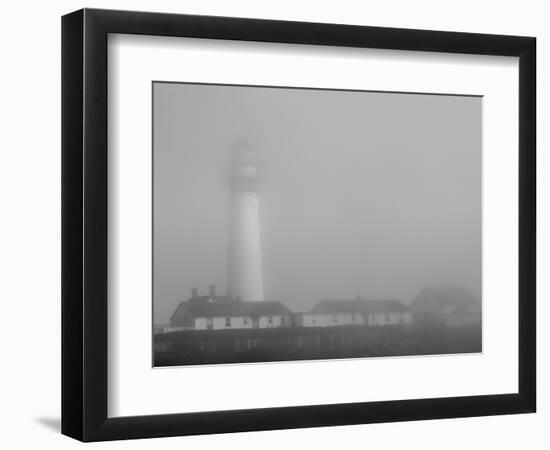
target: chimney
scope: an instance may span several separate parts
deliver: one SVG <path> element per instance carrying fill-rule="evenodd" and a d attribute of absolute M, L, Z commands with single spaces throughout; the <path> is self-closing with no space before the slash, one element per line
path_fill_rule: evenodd
<path fill-rule="evenodd" d="M 210 290 L 210 297 L 214 299 L 215 299 L 216 295 L 216 285 L 214 284 L 212 284 L 209 286 Z"/>
<path fill-rule="evenodd" d="M 191 291 L 191 298 L 193 299 L 197 297 L 198 295 L 198 288 L 192 288 Z"/>

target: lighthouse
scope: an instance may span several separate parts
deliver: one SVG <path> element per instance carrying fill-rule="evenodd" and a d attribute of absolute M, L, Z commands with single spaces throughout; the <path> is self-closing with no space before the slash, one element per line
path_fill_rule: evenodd
<path fill-rule="evenodd" d="M 235 145 L 230 175 L 230 183 L 231 195 L 229 258 L 228 277 L 229 297 L 236 301 L 250 301 L 259 302 L 264 301 L 260 237 L 259 202 L 257 189 L 259 182 L 258 165 L 254 150 L 247 142 L 241 141 Z"/>

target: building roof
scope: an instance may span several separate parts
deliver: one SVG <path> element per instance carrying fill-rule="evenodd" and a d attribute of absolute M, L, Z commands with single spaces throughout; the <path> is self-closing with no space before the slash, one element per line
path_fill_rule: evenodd
<path fill-rule="evenodd" d="M 311 313 L 324 313 L 328 314 L 349 313 L 362 313 L 366 314 L 371 313 L 378 313 L 401 312 L 407 311 L 408 307 L 398 300 L 369 300 L 355 299 L 353 300 L 324 300 L 319 302 L 312 308 Z"/>
<path fill-rule="evenodd" d="M 444 312 L 450 314 L 469 312 L 473 310 L 480 310 L 482 301 L 466 289 L 459 287 L 427 287 L 422 290 L 413 301 L 411 305 L 412 310 L 418 312 Z"/>
<path fill-rule="evenodd" d="M 366 312 L 377 313 L 400 312 L 404 312 L 409 310 L 409 308 L 399 300 L 391 299 L 386 300 L 366 300 Z"/>
<path fill-rule="evenodd" d="M 214 295 L 216 296 L 208 295 L 201 295 L 203 296 L 199 296 L 191 297 L 187 302 L 183 302 L 185 303 L 189 302 L 190 303 L 197 303 L 216 302 L 221 303 L 230 302 L 232 301 L 230 297 L 228 296 Z"/>
<path fill-rule="evenodd" d="M 221 301 L 198 302 L 194 299 L 186 302 L 181 302 L 177 309 L 184 308 L 190 314 L 196 317 L 246 317 L 274 316 L 278 315 L 289 316 L 292 314 L 281 302 L 275 301 L 251 302 L 237 302 L 229 300 Z"/>

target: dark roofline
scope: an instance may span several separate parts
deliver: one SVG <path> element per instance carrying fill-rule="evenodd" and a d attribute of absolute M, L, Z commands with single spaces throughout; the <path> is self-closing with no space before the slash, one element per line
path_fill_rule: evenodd
<path fill-rule="evenodd" d="M 232 301 L 214 302 L 187 301 L 180 304 L 172 316 L 173 317 L 180 308 L 185 308 L 188 313 L 195 317 L 252 317 L 287 316 L 292 317 L 293 313 L 283 304 L 277 301 L 251 302 L 236 302 Z"/>

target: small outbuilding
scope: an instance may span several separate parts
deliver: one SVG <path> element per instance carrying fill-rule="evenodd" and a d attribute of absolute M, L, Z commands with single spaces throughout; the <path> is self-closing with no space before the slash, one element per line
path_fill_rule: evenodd
<path fill-rule="evenodd" d="M 422 324 L 442 324 L 449 327 L 454 327 L 472 325 L 477 325 L 481 323 L 481 300 L 466 289 L 458 287 L 427 287 L 420 292 L 411 304 L 411 310 L 416 322 Z"/>

